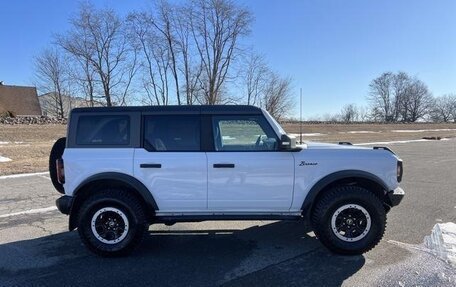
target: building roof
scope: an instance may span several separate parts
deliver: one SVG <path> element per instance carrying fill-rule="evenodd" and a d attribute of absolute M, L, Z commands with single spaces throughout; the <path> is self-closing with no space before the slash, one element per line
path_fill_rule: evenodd
<path fill-rule="evenodd" d="M 260 114 L 262 113 L 260 108 L 254 106 L 242 105 L 174 105 L 169 105 L 165 106 L 141 106 L 119 107 L 96 107 L 76 108 L 71 111 L 74 113 L 101 112 L 138 112 L 149 113 L 147 112 L 156 113 L 181 113 L 210 114 L 214 113 L 221 114 Z"/>
<path fill-rule="evenodd" d="M 37 93 L 36 87 L 19 86 L 15 86 L 7 85 L 0 84 L 0 113 L 11 112 L 15 115 L 41 115 L 41 110 L 38 98 Z"/>

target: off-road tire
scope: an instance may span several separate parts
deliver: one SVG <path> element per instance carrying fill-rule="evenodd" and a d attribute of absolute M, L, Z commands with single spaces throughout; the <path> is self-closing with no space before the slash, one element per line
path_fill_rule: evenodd
<path fill-rule="evenodd" d="M 107 189 L 99 192 L 85 200 L 78 212 L 78 233 L 83 243 L 87 246 L 89 250 L 98 255 L 106 257 L 112 257 L 128 255 L 138 246 L 143 239 L 149 226 L 147 222 L 143 204 L 134 196 L 127 191 L 114 189 Z M 128 223 L 129 227 L 128 232 L 125 238 L 119 242 L 114 244 L 107 244 L 98 240 L 91 227 L 92 219 L 97 211 L 109 207 L 115 208 L 123 212 L 128 219 Z"/>
<path fill-rule="evenodd" d="M 316 203 L 311 216 L 311 220 L 314 231 L 321 243 L 334 253 L 349 255 L 354 255 L 361 254 L 370 250 L 377 245 L 382 238 L 386 227 L 386 213 L 381 201 L 378 197 L 368 190 L 357 186 L 340 186 L 332 189 L 325 193 Z M 347 204 L 355 204 L 361 206 L 369 213 L 371 221 L 370 229 L 362 239 L 354 242 L 349 242 L 342 240 L 336 236 L 331 227 L 331 219 L 336 210 Z"/>
<path fill-rule="evenodd" d="M 49 172 L 51 180 L 53 185 L 57 191 L 63 194 L 64 192 L 64 188 L 62 184 L 58 182 L 56 166 L 56 161 L 57 159 L 61 159 L 65 149 L 66 143 L 66 137 L 62 137 L 64 138 L 59 138 L 54 144 L 51 150 L 49 158 Z"/>

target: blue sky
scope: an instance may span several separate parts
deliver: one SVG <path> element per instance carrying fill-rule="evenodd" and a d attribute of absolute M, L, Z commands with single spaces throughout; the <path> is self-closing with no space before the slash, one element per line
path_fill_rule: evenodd
<path fill-rule="evenodd" d="M 365 105 L 369 82 L 384 71 L 404 71 L 423 80 L 436 96 L 448 93 L 456 93 L 456 1 L 450 0 L 427 1 L 421 0 L 378 0 L 374 1 L 358 0 L 343 1 L 303 0 L 237 0 L 242 4 L 250 8 L 255 17 L 251 34 L 247 41 L 255 50 L 264 55 L 271 67 L 281 74 L 293 78 L 293 91 L 299 104 L 299 88 L 303 89 L 304 101 L 303 110 L 306 118 L 339 111 L 344 104 L 351 103 Z M 77 11 L 78 1 L 44 0 L 2 1 L 0 12 L 0 77 L 6 84 L 29 85 L 33 83 L 33 57 L 52 42 L 52 34 L 64 32 L 68 27 L 68 18 Z M 149 1 L 126 1 L 100 0 L 93 2 L 98 6 L 109 6 L 123 14 L 149 6 Z M 300 114 L 297 106 L 294 115 Z"/>

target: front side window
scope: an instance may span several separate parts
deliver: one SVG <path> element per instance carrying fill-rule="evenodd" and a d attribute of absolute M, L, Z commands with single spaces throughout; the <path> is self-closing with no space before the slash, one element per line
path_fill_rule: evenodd
<path fill-rule="evenodd" d="M 200 151 L 200 117 L 196 115 L 152 115 L 144 117 L 144 148 L 149 151 Z"/>
<path fill-rule="evenodd" d="M 130 144 L 130 120 L 129 116 L 118 115 L 120 116 L 112 115 L 98 115 L 96 116 L 80 116 L 78 120 L 76 143 L 79 145 L 120 145 L 122 146 Z"/>
<path fill-rule="evenodd" d="M 272 151 L 277 150 L 278 144 L 277 136 L 275 134 L 273 130 L 262 116 L 213 116 L 214 138 L 214 142 L 216 151 Z"/>

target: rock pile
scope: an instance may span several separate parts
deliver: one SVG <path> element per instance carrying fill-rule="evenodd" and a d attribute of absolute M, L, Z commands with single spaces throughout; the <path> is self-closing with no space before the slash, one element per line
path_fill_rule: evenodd
<path fill-rule="evenodd" d="M 14 117 L 0 117 L 0 124 L 17 125 L 34 125 L 55 124 L 65 124 L 67 123 L 67 119 L 48 116 L 18 116 Z"/>

